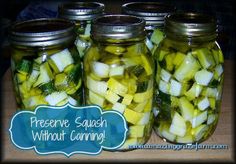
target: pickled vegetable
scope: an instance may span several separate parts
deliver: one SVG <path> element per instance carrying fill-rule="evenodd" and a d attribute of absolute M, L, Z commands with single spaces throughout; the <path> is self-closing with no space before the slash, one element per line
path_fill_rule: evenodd
<path fill-rule="evenodd" d="M 80 61 L 71 54 L 71 48 L 62 50 L 54 50 L 50 56 L 46 51 L 37 53 L 45 56 L 39 56 L 39 57 L 34 54 L 20 57 L 13 53 L 13 59 L 12 63 L 16 65 L 15 70 L 13 70 L 13 81 L 18 89 L 16 89 L 17 96 L 19 107 L 22 109 L 30 110 L 34 110 L 36 106 L 43 104 L 47 105 L 60 106 L 70 102 L 73 105 L 79 105 L 82 103 L 81 84 L 82 86 L 81 73 L 81 68 Z M 41 59 L 46 58 L 43 60 Z"/>
<path fill-rule="evenodd" d="M 86 101 L 87 104 L 95 104 L 100 106 L 105 110 L 115 110 L 123 114 L 127 122 L 129 128 L 128 137 L 122 149 L 127 148 L 128 144 L 143 144 L 150 135 L 153 118 L 152 113 L 153 91 L 153 61 L 145 53 L 144 48 L 144 44 L 136 43 L 137 44 L 101 45 L 96 47 L 95 45 L 90 48 L 84 58 Z"/>
<path fill-rule="evenodd" d="M 201 47 L 191 47 L 186 45 L 185 50 L 188 50 L 183 53 L 181 46 L 176 46 L 177 43 L 167 39 L 165 39 L 161 48 L 157 50 L 155 58 L 159 69 L 156 76 L 157 90 L 155 91 L 156 103 L 156 120 L 155 129 L 158 134 L 165 139 L 171 142 L 178 143 L 194 143 L 203 141 L 213 133 L 218 120 L 220 105 L 220 97 L 222 93 L 222 81 L 224 73 L 223 64 L 223 55 L 216 43 L 210 43 L 206 44 Z"/>
<path fill-rule="evenodd" d="M 80 21 L 82 22 L 76 24 L 77 30 L 77 34 L 78 36 L 75 42 L 75 44 L 79 53 L 79 54 L 82 59 L 84 55 L 88 49 L 91 45 L 90 30 L 91 32 L 91 22 L 89 21 L 84 22 Z"/>
<path fill-rule="evenodd" d="M 155 29 L 151 32 L 150 33 L 146 39 L 146 45 L 151 52 L 152 54 L 152 56 L 159 45 L 162 40 L 163 40 L 164 36 L 164 35 L 163 31 L 157 28 Z"/>

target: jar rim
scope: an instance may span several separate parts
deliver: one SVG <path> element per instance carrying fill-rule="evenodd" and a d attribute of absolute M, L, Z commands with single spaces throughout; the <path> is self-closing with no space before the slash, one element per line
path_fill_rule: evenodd
<path fill-rule="evenodd" d="M 130 2 L 122 5 L 122 12 L 125 14 L 133 15 L 136 16 L 141 17 L 144 19 L 145 19 L 147 25 L 150 25 L 163 26 L 165 17 L 169 14 L 175 11 L 177 9 L 173 5 L 159 2 Z"/>
<path fill-rule="evenodd" d="M 71 22 L 63 19 L 55 18 L 39 18 L 41 19 L 36 19 L 19 22 L 14 23 L 11 27 L 10 30 L 10 43 L 15 45 L 30 46 L 50 46 L 54 45 L 73 40 L 75 37 L 75 31 L 74 24 Z"/>
<path fill-rule="evenodd" d="M 67 2 L 58 6 L 58 15 L 59 17 L 71 20 L 91 20 L 99 16 L 100 15 L 104 14 L 105 6 L 103 3 L 97 2 Z"/>
<path fill-rule="evenodd" d="M 167 16 L 166 19 L 164 29 L 167 36 L 176 36 L 188 38 L 196 38 L 205 37 L 211 39 L 215 39 L 217 35 L 217 26 L 215 18 L 209 15 L 204 14 L 200 13 L 188 12 L 187 13 L 181 12 L 177 12 L 179 13 L 174 13 Z"/>
<path fill-rule="evenodd" d="M 108 39 L 106 38 L 113 39 L 121 39 L 140 38 L 144 38 L 145 36 L 145 21 L 139 17 L 127 15 L 117 14 L 113 14 L 115 15 L 106 15 L 99 17 L 92 21 L 91 30 L 91 37 L 96 40 L 97 39 Z"/>

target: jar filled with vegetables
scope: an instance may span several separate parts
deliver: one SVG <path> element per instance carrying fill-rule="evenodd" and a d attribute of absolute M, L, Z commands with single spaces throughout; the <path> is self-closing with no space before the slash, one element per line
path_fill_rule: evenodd
<path fill-rule="evenodd" d="M 153 100 L 154 68 L 154 63 L 145 44 L 145 32 L 144 28 L 145 24 L 144 20 L 137 17 L 125 15 L 108 15 L 96 19 L 92 23 L 91 36 L 93 40 L 93 44 L 87 52 L 84 59 L 85 88 L 86 102 L 88 104 L 96 104 L 103 108 L 103 110 L 115 110 L 121 113 L 126 120 L 129 130 L 126 141 L 121 149 L 128 149 L 128 145 L 143 144 L 149 139 L 151 133 L 153 120 L 152 106 Z"/>
<path fill-rule="evenodd" d="M 147 32 L 147 36 L 146 43 L 147 46 L 153 55 L 161 40 L 163 39 L 164 35 L 163 29 L 164 25 L 164 20 L 167 15 L 175 11 L 175 7 L 169 4 L 157 2 L 131 2 L 122 5 L 122 11 L 123 13 L 143 18 L 146 22 L 146 24 L 145 28 Z"/>
<path fill-rule="evenodd" d="M 81 75 L 81 65 L 80 58 L 74 43 L 76 37 L 74 24 L 69 21 L 61 19 L 53 19 L 55 18 L 45 19 L 44 18 L 15 23 L 12 27 L 10 32 L 11 54 L 12 52 L 11 63 L 12 76 L 18 108 L 26 110 L 34 110 L 36 106 L 40 105 L 40 104 L 56 106 L 61 106 L 67 103 L 74 105 L 79 105 L 83 102 L 81 87 L 82 82 Z"/>
<path fill-rule="evenodd" d="M 217 35 L 217 29 L 216 20 L 210 16 L 202 14 L 192 13 L 175 13 L 166 17 L 165 28 L 166 37 L 160 44 L 160 46 L 155 53 L 155 58 L 157 66 L 157 71 L 155 79 L 157 86 L 155 93 L 155 102 L 159 109 L 153 113 L 155 113 L 155 130 L 159 136 L 168 141 L 175 143 L 181 143 L 186 144 L 199 143 L 205 141 L 214 131 L 216 127 L 220 112 L 223 83 L 224 70 L 223 68 L 224 58 L 221 49 L 216 41 Z"/>
<path fill-rule="evenodd" d="M 69 3 L 64 3 L 58 6 L 58 17 L 70 20 L 76 24 L 77 38 L 75 42 L 81 58 L 84 56 L 85 52 L 91 45 L 90 33 L 91 29 L 91 21 L 97 17 L 103 15 L 105 7 L 104 4 L 96 2 L 67 2 Z"/>

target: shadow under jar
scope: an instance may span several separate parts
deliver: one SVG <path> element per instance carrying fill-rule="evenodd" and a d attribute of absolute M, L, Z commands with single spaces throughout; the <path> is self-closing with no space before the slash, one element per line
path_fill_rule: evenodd
<path fill-rule="evenodd" d="M 146 44 L 147 46 L 151 52 L 153 55 L 155 51 L 159 45 L 159 44 L 165 35 L 163 30 L 165 17 L 169 14 L 174 12 L 175 11 L 175 7 L 171 5 L 166 3 L 154 2 L 131 2 L 122 5 L 122 13 L 130 15 L 137 16 L 144 19 L 146 23 L 145 28 L 145 29 L 147 33 Z"/>
<path fill-rule="evenodd" d="M 165 30 L 166 36 L 155 53 L 155 58 L 157 67 L 156 80 L 157 87 L 155 91 L 155 103 L 158 108 L 154 111 L 155 117 L 155 130 L 158 135 L 166 141 L 177 143 L 182 143 L 186 144 L 199 143 L 204 141 L 211 136 L 215 129 L 219 118 L 221 103 L 224 71 L 223 67 L 224 59 L 221 49 L 216 41 L 217 35 L 217 27 L 215 19 L 209 16 L 195 13 L 177 13 L 167 16 L 165 24 Z"/>
<path fill-rule="evenodd" d="M 104 14 L 105 7 L 104 4 L 96 2 L 67 2 L 69 3 L 64 3 L 59 6 L 58 9 L 58 17 L 66 19 L 71 21 L 75 23 L 76 26 L 77 38 L 75 42 L 81 58 L 83 58 L 84 55 L 86 51 L 91 45 L 90 30 L 91 32 L 91 21 L 96 18 Z"/>
<path fill-rule="evenodd" d="M 91 34 L 93 41 L 92 45 L 85 55 L 84 60 L 84 72 L 86 104 L 96 104 L 103 108 L 103 110 L 115 110 L 121 113 L 125 117 L 129 130 L 126 141 L 120 149 L 122 150 L 127 149 L 129 145 L 143 144 L 147 142 L 151 134 L 153 119 L 152 107 L 153 99 L 154 67 L 154 63 L 145 44 L 144 20 L 133 16 L 123 15 L 107 15 L 94 20 L 92 23 Z"/>
<path fill-rule="evenodd" d="M 82 84 L 81 73 L 82 72 L 80 58 L 76 48 L 74 42 L 76 36 L 73 23 L 60 19 L 42 19 L 39 19 L 15 23 L 12 27 L 10 32 L 11 54 L 11 64 L 12 76 L 18 109 L 30 110 L 34 110 L 36 106 L 43 104 L 55 106 L 61 106 L 67 103 L 77 106 L 82 104 L 83 100 L 81 85 Z"/>

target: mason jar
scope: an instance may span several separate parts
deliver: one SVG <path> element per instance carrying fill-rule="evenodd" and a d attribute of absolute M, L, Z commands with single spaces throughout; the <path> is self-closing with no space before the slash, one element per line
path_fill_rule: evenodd
<path fill-rule="evenodd" d="M 84 62 L 84 76 L 86 104 L 95 104 L 100 106 L 104 110 L 115 110 L 121 113 L 126 120 L 129 130 L 126 141 L 121 149 L 128 149 L 129 144 L 130 145 L 144 144 L 149 139 L 152 129 L 153 117 L 152 108 L 153 98 L 154 70 L 153 61 L 145 44 L 145 33 L 144 28 L 145 24 L 144 20 L 137 17 L 125 15 L 107 15 L 96 19 L 92 22 L 91 35 L 93 43 L 85 55 Z"/>
<path fill-rule="evenodd" d="M 153 54 L 164 36 L 163 28 L 164 26 L 164 20 L 167 15 L 174 12 L 175 11 L 175 7 L 169 4 L 157 2 L 131 2 L 122 5 L 122 12 L 125 14 L 136 16 L 143 18 L 146 22 L 146 26 L 145 27 L 147 34 L 146 44 L 149 49 L 151 52 Z"/>
<path fill-rule="evenodd" d="M 82 101 L 81 83 L 82 85 L 81 72 L 82 72 L 80 58 L 74 43 L 76 35 L 75 33 L 74 24 L 68 21 L 61 19 L 55 19 L 53 18 L 49 19 L 41 18 L 43 19 L 38 19 L 15 23 L 11 28 L 10 32 L 11 56 L 11 65 L 13 84 L 17 102 L 17 108 L 25 110 L 34 110 L 36 106 L 42 104 L 54 106 L 61 106 L 67 103 L 69 103 L 76 106 L 81 105 Z"/>
<path fill-rule="evenodd" d="M 194 13 L 177 13 L 166 16 L 165 30 L 166 36 L 155 53 L 155 59 L 157 67 L 157 71 L 155 79 L 157 86 L 155 93 L 155 103 L 158 107 L 158 109 L 155 113 L 155 130 L 158 135 L 166 141 L 177 143 L 189 144 L 202 142 L 212 135 L 217 125 L 220 113 L 222 92 L 223 85 L 224 71 L 223 65 L 224 63 L 224 58 L 220 47 L 216 41 L 217 35 L 217 29 L 216 20 L 212 17 L 207 15 Z"/>
<path fill-rule="evenodd" d="M 104 14 L 104 10 L 105 8 L 104 4 L 96 2 L 67 2 L 69 3 L 64 3 L 58 6 L 58 17 L 62 18 L 67 19 L 75 23 L 76 27 L 77 34 L 77 38 L 75 42 L 81 58 L 83 58 L 85 52 L 91 45 L 90 33 L 91 29 L 91 21 L 96 18 Z"/>

